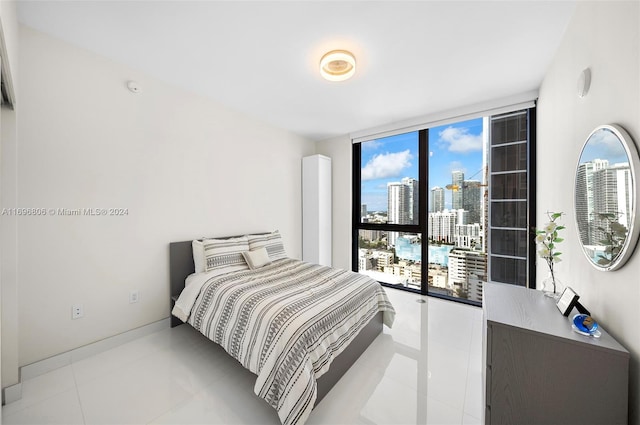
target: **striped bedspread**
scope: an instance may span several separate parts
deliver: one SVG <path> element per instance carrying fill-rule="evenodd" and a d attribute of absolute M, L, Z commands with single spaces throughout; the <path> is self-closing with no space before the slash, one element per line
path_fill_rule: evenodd
<path fill-rule="evenodd" d="M 245 367 L 258 376 L 254 389 L 255 393 L 276 409 L 283 424 L 303 424 L 308 418 L 316 400 L 316 379 L 327 371 L 332 360 L 346 348 L 359 332 L 379 311 L 383 311 L 384 323 L 390 327 L 394 321 L 395 312 L 380 284 L 358 273 L 311 264 L 292 259 L 282 259 L 259 269 L 225 274 L 205 280 L 189 314 L 188 323 L 222 347 Z"/>

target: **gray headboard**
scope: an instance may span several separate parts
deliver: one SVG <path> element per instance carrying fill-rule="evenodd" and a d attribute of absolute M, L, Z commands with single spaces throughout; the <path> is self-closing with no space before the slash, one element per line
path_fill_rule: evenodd
<path fill-rule="evenodd" d="M 195 272 L 195 268 L 193 259 L 192 240 L 187 241 L 173 242 L 169 243 L 170 255 L 170 297 L 178 296 L 184 288 L 185 284 L 185 279 L 191 274 Z M 243 235 L 216 237 L 214 239 L 225 239 L 243 236 Z M 250 234 L 254 235 L 268 234 L 271 232 L 259 232 Z"/>
<path fill-rule="evenodd" d="M 186 277 L 195 272 L 195 268 L 193 259 L 192 244 L 192 240 L 179 242 L 173 242 L 169 244 L 170 252 L 170 294 L 172 297 L 180 294 L 184 288 Z"/>

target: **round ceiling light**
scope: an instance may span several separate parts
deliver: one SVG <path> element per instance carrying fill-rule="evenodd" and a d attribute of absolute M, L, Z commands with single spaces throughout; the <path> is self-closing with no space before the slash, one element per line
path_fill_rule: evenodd
<path fill-rule="evenodd" d="M 326 80 L 333 81 L 343 81 L 348 79 L 354 75 L 355 71 L 355 58 L 352 53 L 342 50 L 335 50 L 327 53 L 323 56 L 320 62 L 320 73 Z"/>

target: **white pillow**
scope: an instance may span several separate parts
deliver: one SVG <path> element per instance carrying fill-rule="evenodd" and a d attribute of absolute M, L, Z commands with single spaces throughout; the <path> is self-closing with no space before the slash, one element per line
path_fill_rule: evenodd
<path fill-rule="evenodd" d="M 241 252 L 249 251 L 249 245 L 247 237 L 243 237 L 224 239 L 210 239 L 203 241 L 205 264 L 205 271 L 208 272 L 214 270 L 226 273 L 237 271 L 246 270 L 250 269 Z"/>
<path fill-rule="evenodd" d="M 193 254 L 194 266 L 195 273 L 200 273 L 204 272 L 206 268 L 205 266 L 204 245 L 204 241 L 196 240 L 192 240 L 192 250 Z"/>
<path fill-rule="evenodd" d="M 266 248 L 262 247 L 253 251 L 249 251 L 241 252 L 250 269 L 256 269 L 264 266 L 271 263 L 271 261 L 267 252 Z"/>
<path fill-rule="evenodd" d="M 266 234 L 258 234 L 248 235 L 249 246 L 251 251 L 257 250 L 259 248 L 263 247 L 267 250 L 269 258 L 272 262 L 279 259 L 287 258 L 280 233 L 277 229 L 276 231 Z"/>

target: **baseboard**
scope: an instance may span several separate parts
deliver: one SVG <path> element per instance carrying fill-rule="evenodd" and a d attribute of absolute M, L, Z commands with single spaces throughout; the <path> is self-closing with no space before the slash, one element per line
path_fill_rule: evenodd
<path fill-rule="evenodd" d="M 20 382 L 52 371 L 88 357 L 102 352 L 147 335 L 170 327 L 170 318 L 166 318 L 159 321 L 110 337 L 104 339 L 42 360 L 20 367 Z M 5 390 L 5 399 L 7 389 L 12 387 L 7 387 Z"/>
<path fill-rule="evenodd" d="M 16 401 L 20 400 L 22 395 L 22 384 L 20 381 L 19 383 L 9 386 L 3 389 L 2 396 L 2 405 L 7 404 Z"/>

